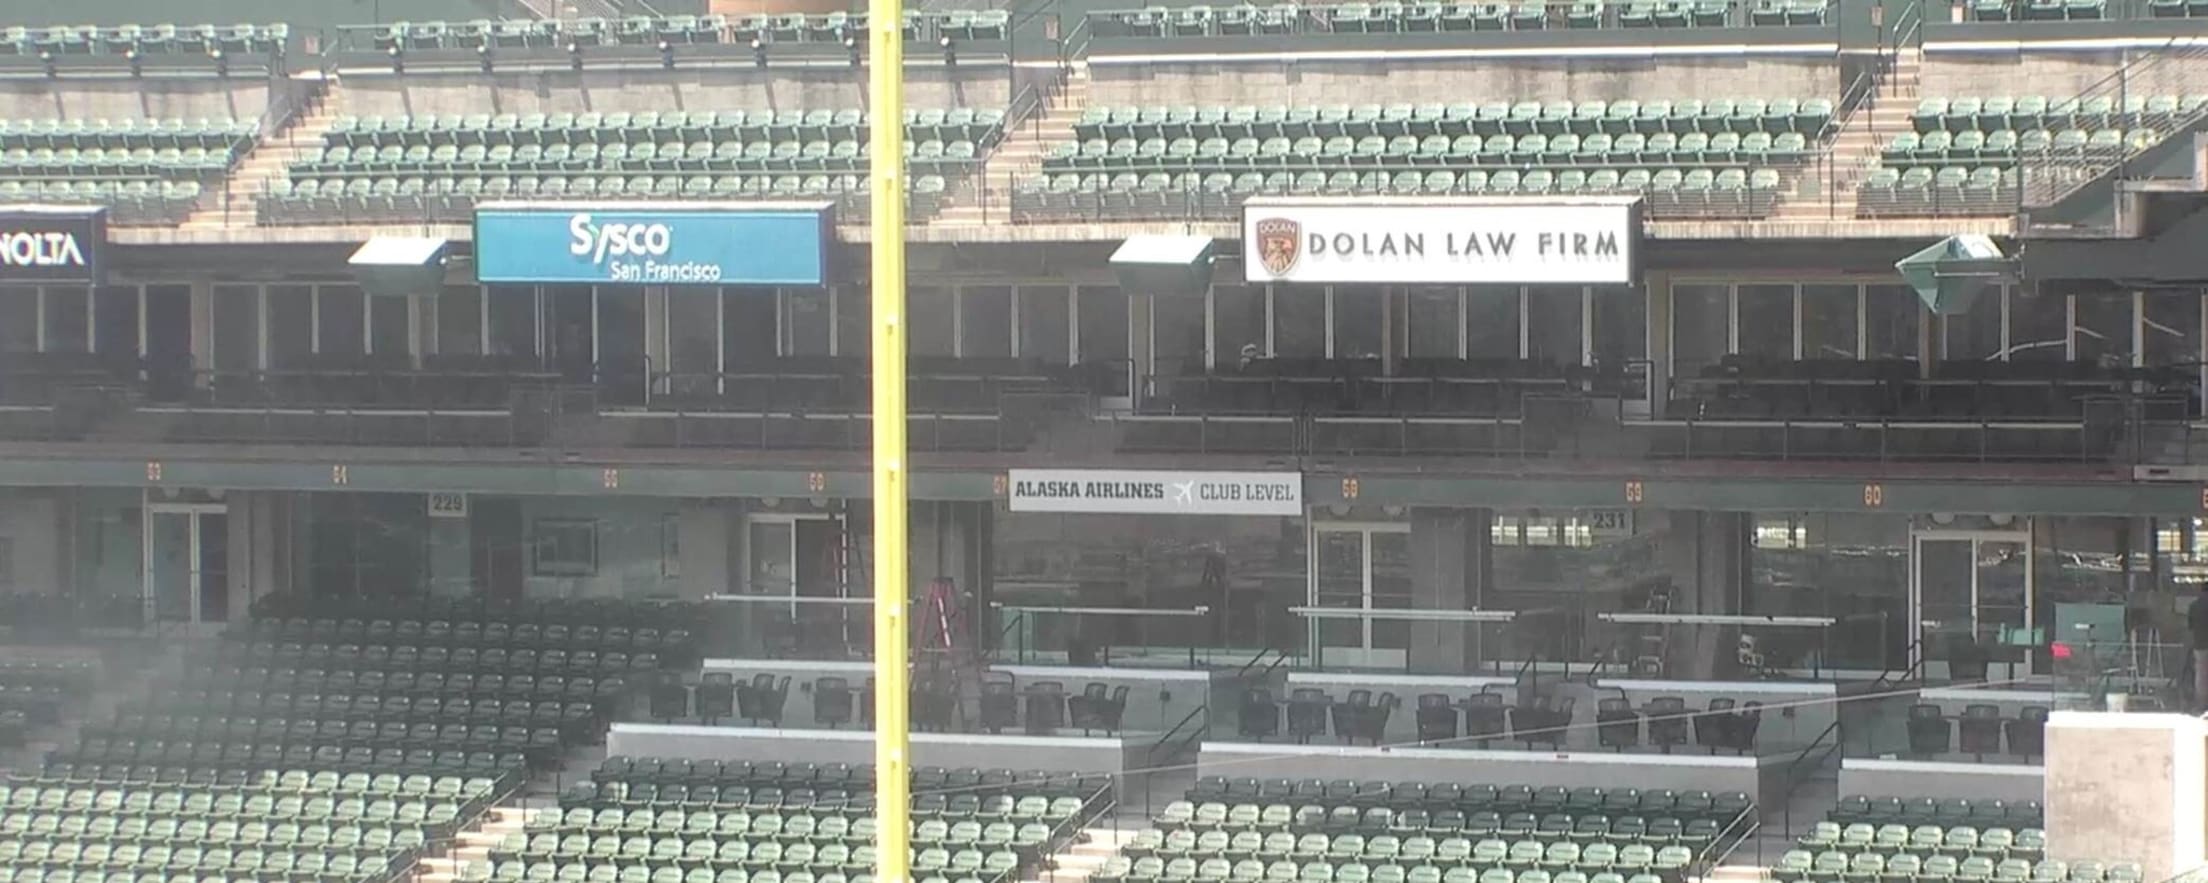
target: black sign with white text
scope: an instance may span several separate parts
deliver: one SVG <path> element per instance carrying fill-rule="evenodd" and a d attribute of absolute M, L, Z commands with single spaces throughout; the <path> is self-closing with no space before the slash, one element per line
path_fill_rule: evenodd
<path fill-rule="evenodd" d="M 0 206 L 0 284 L 28 282 L 97 284 L 101 281 L 106 235 L 106 209 L 78 207 Z"/>

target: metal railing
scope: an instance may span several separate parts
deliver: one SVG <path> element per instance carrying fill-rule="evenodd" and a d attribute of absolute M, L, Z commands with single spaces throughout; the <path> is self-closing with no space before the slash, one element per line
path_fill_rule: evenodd
<path fill-rule="evenodd" d="M 1785 834 L 1790 837 L 1795 833 L 1791 813 L 1793 796 L 1810 775 L 1804 772 L 1805 767 L 1812 772 L 1820 767 L 1842 747 L 1841 719 L 1836 715 L 1834 721 L 1791 757 L 1784 766 L 1785 785 L 1782 790 L 1782 800 Z"/>
<path fill-rule="evenodd" d="M 1332 4 L 1301 6 L 1231 6 L 1215 10 L 1210 7 L 1160 8 L 1091 11 L 1086 14 L 1103 38 L 1175 37 L 1204 38 L 1424 32 L 1491 32 L 1496 30 L 1733 28 L 1752 27 L 1833 27 L 1837 4 L 1829 2 L 1791 3 L 1775 2 L 1671 5 L 1576 2 L 1538 2 L 1518 4 L 1489 4 L 1478 8 L 1424 4 Z"/>
<path fill-rule="evenodd" d="M 2117 138 L 2092 140 L 2082 145 L 2049 145 L 2036 151 L 2019 152 L 2019 210 L 2050 206 L 2106 176 L 2122 177 L 2127 162 L 2171 134 L 2189 129 L 2208 117 L 2208 102 L 2187 103 L 2182 97 L 2193 95 L 2199 84 L 2196 61 L 2208 58 L 2208 43 L 2189 38 L 2172 38 L 2157 48 L 2127 51 L 2122 66 L 2073 96 L 2050 105 L 2050 114 L 2068 107 L 2074 119 L 2101 131 L 2117 131 Z M 2180 97 L 2175 107 L 2162 112 L 2146 110 L 2139 103 L 2146 98 Z M 2151 133 L 2144 138 L 2133 134 L 2142 130 Z"/>

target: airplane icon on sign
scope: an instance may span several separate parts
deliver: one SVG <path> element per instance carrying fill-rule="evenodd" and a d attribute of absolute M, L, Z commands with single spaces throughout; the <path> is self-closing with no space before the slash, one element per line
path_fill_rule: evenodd
<path fill-rule="evenodd" d="M 1193 487 L 1195 481 L 1172 483 L 1172 501 L 1176 504 L 1193 504 Z"/>

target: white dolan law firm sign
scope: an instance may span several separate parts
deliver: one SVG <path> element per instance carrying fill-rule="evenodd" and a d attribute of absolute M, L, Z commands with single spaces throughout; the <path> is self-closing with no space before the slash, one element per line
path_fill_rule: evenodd
<path fill-rule="evenodd" d="M 1302 474 L 1290 472 L 1200 472 L 1101 470 L 1014 470 L 1008 472 L 1009 509 L 1023 512 L 1302 516 Z"/>
<path fill-rule="evenodd" d="M 1247 282 L 1405 284 L 1545 284 L 1624 285 L 1637 282 L 1641 226 L 1640 200 L 1629 198 L 1434 201 L 1371 199 L 1252 199 L 1243 208 L 1244 263 Z"/>

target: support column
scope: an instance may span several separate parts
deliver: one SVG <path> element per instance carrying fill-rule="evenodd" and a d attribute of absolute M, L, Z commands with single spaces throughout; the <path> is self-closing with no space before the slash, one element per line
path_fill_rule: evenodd
<path fill-rule="evenodd" d="M 1412 604 L 1413 609 L 1468 610 L 1479 608 L 1492 570 L 1491 509 L 1417 508 L 1411 513 Z M 1476 670 L 1482 661 L 1481 628 L 1476 622 L 1414 621 L 1409 624 L 1409 671 L 1427 674 L 1463 674 Z"/>
<path fill-rule="evenodd" d="M 1670 613 L 1734 614 L 1741 613 L 1747 584 L 1750 521 L 1745 512 L 1675 511 L 1664 512 L 1667 524 L 1659 555 L 1660 571 L 1671 583 Z M 1666 669 L 1672 678 L 1715 680 L 1731 669 L 1733 630 L 1708 627 L 1658 626 L 1648 633 L 1662 636 Z M 1627 656 L 1635 655 L 1640 648 L 1627 647 Z M 1720 666 L 1721 657 L 1729 662 Z"/>
<path fill-rule="evenodd" d="M 442 516 L 432 513 L 427 526 L 429 584 L 432 595 L 462 598 L 474 592 L 474 539 L 471 527 L 472 519 L 463 515 L 458 517 Z"/>
<path fill-rule="evenodd" d="M 732 575 L 738 572 L 740 550 L 736 538 L 741 525 L 741 514 L 738 508 L 706 500 L 685 501 L 679 510 L 677 530 L 682 577 L 677 591 L 680 597 L 693 600 L 714 594 L 731 594 L 741 591 Z"/>
<path fill-rule="evenodd" d="M 2189 715 L 2071 711 L 2055 711 L 2048 722 L 2045 769 L 2046 858 L 2065 861 L 2106 860 L 2117 857 L 2140 860 L 2144 879 L 2162 880 L 2199 868 L 2208 858 L 2208 805 L 2201 782 L 2208 771 L 2208 723 Z"/>
<path fill-rule="evenodd" d="M 232 491 L 225 494 L 229 564 L 227 578 L 228 616 L 233 622 L 245 618 L 258 598 L 286 590 L 290 584 L 292 552 L 289 546 L 295 533 L 291 529 L 291 495 L 286 493 Z M 203 585 L 203 591 L 214 589 Z"/>

